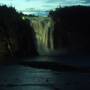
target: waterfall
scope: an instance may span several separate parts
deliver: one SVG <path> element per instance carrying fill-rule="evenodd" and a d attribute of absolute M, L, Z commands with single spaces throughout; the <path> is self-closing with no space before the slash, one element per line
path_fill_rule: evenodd
<path fill-rule="evenodd" d="M 31 25 L 33 28 L 36 34 L 37 46 L 38 48 L 37 49 L 39 53 L 39 54 L 43 54 L 44 55 L 48 53 L 53 50 L 53 36 L 52 32 L 53 34 L 54 25 L 53 20 L 51 18 L 47 17 L 32 17 L 30 18 L 31 24 Z"/>

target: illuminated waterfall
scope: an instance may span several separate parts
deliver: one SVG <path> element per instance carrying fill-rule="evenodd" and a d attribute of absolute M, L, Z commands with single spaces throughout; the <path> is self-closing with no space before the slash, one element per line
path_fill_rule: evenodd
<path fill-rule="evenodd" d="M 49 52 L 53 50 L 53 35 L 52 37 L 53 33 L 52 35 L 53 32 L 54 24 L 51 18 L 47 17 L 32 17 L 30 18 L 32 27 L 33 27 L 36 34 L 37 43 L 38 47 L 38 52 L 42 54 L 43 53 L 44 54 Z"/>

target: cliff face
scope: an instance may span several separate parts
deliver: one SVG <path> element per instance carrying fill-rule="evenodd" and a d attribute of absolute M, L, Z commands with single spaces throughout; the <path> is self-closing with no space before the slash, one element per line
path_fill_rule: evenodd
<path fill-rule="evenodd" d="M 54 36 L 53 34 L 54 38 L 54 48 L 58 50 L 59 48 L 59 50 L 62 49 L 66 49 L 64 48 L 68 49 L 68 51 L 76 52 L 81 51 L 79 52 L 84 52 L 89 51 L 90 53 L 90 7 L 82 6 L 70 6 L 72 7 L 57 8 L 56 11 L 52 11 L 50 14 L 52 18 L 53 19 L 55 24 L 54 25 L 54 34 L 53 32 Z"/>
<path fill-rule="evenodd" d="M 38 55 L 36 48 L 35 41 L 35 35 L 33 29 L 30 25 L 30 21 L 26 20 L 22 20 L 21 15 L 17 12 L 16 11 L 14 8 L 5 6 L 0 6 L 0 60 L 4 58 L 8 59 L 6 58 L 9 57 L 22 57 L 20 58 L 26 57 L 30 57 Z"/>

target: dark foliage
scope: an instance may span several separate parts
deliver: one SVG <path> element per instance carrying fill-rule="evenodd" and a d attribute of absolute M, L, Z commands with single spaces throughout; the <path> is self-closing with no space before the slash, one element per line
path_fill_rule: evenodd
<path fill-rule="evenodd" d="M 75 52 L 76 51 L 84 52 L 86 51 L 90 52 L 90 7 L 88 6 L 69 6 L 71 7 L 58 8 L 54 11 L 50 11 L 49 16 L 53 19 L 55 24 L 54 25 L 54 34 L 53 32 L 54 38 L 54 45 L 55 49 L 56 49 L 60 48 L 58 49 L 64 48 L 68 49 L 70 52 L 70 50 Z"/>
<path fill-rule="evenodd" d="M 1 54 L 5 57 L 6 56 L 26 57 L 27 56 L 36 56 L 37 54 L 36 46 L 35 44 L 35 40 L 34 36 L 35 37 L 33 29 L 30 25 L 30 21 L 26 20 L 22 20 L 22 15 L 23 15 L 22 13 L 18 13 L 15 9 L 16 8 L 4 6 L 0 6 L 0 56 Z M 3 52 L 5 53 L 2 53 Z"/>

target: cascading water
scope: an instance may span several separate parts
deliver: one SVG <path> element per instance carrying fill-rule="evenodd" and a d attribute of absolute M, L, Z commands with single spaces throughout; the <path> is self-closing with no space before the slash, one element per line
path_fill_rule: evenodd
<path fill-rule="evenodd" d="M 49 52 L 53 50 L 53 36 L 52 32 L 53 34 L 54 24 L 51 18 L 47 17 L 32 17 L 30 18 L 32 27 L 33 27 L 36 34 L 37 45 L 37 49 L 40 55 L 45 55 L 49 53 Z"/>

